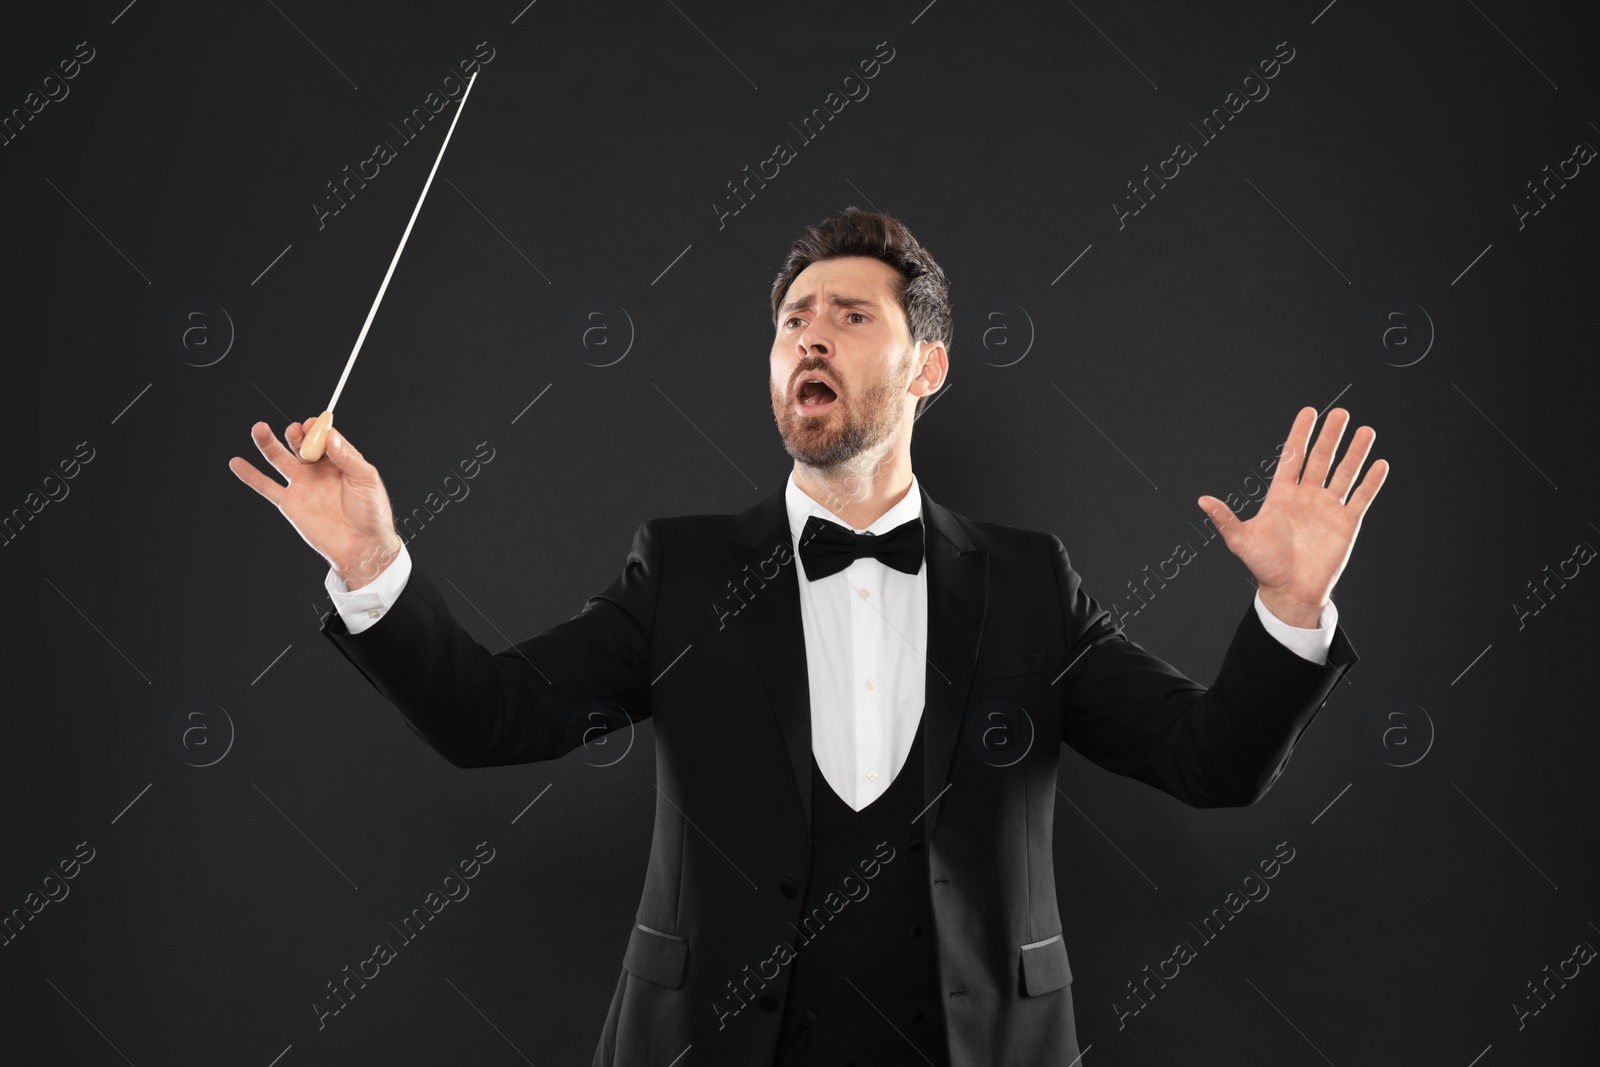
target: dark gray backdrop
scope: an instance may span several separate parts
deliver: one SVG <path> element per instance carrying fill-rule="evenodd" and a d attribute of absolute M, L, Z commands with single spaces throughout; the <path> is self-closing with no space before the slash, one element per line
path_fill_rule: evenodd
<path fill-rule="evenodd" d="M 1600 977 L 1582 963 L 1598 944 L 1594 701 L 1580 679 L 1596 638 L 1598 525 L 1590 438 L 1596 221 L 1594 36 L 1579 7 L 1495 2 L 982 5 L 952 0 L 755 7 L 713 0 L 319 6 L 291 0 L 218 4 L 11 5 L 0 38 L 7 458 L 0 475 L 6 635 L 1 915 L 17 914 L 4 938 L 3 1056 L 25 1063 L 588 1063 L 612 991 L 643 874 L 655 793 L 648 726 L 623 759 L 459 771 L 431 753 L 317 632 L 325 564 L 226 465 L 259 419 L 276 429 L 323 410 L 456 108 L 425 109 L 459 61 L 488 56 L 339 407 L 337 424 L 381 469 L 398 513 L 425 512 L 406 534 L 470 631 L 494 649 L 569 617 L 622 567 L 633 529 L 648 516 L 742 509 L 781 486 L 788 467 L 767 403 L 768 284 L 799 227 L 856 203 L 902 217 L 950 274 L 958 328 L 947 385 L 915 427 L 915 470 L 936 499 L 968 516 L 1059 533 L 1096 598 L 1123 606 L 1128 636 L 1207 683 L 1252 592 L 1242 563 L 1200 534 L 1199 494 L 1248 496 L 1300 406 L 1346 406 L 1393 467 L 1334 597 L 1362 661 L 1304 737 L 1287 773 L 1257 807 L 1199 812 L 1065 753 L 1055 855 L 1085 1064 L 1545 1064 L 1591 1062 Z M 495 858 L 340 1014 L 319 1023 L 314 1005 L 483 841 Z M 1278 849 L 1294 857 L 1211 943 L 1194 927 Z M 313 207 L 381 141 L 397 150 L 335 215 Z M 728 188 L 784 141 L 795 155 L 737 214 Z M 1195 154 L 1134 216 L 1130 189 L 1183 141 Z M 1128 989 L 1186 940 L 1197 954 L 1153 999 Z M 856 93 L 809 143 L 793 128 L 834 91 Z M 893 52 L 869 82 L 845 82 L 861 60 Z M 1135 599 L 1131 581 L 1177 570 L 1151 598 Z M 413 144 L 397 127 L 423 107 Z"/>

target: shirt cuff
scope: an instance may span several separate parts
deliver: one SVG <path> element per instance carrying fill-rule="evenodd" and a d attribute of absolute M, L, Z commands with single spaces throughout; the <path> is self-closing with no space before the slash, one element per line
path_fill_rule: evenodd
<path fill-rule="evenodd" d="M 1254 606 L 1266 631 L 1287 648 L 1306 660 L 1322 665 L 1327 664 L 1327 654 L 1331 647 L 1338 616 L 1336 605 L 1330 600 L 1322 610 L 1318 626 L 1314 628 L 1296 627 L 1281 620 L 1268 609 L 1257 590 L 1254 599 Z"/>
<path fill-rule="evenodd" d="M 352 592 L 345 581 L 330 567 L 324 581 L 324 585 L 349 634 L 356 635 L 373 626 L 397 600 L 411 572 L 412 564 L 408 551 L 403 542 L 399 553 L 373 581 Z"/>

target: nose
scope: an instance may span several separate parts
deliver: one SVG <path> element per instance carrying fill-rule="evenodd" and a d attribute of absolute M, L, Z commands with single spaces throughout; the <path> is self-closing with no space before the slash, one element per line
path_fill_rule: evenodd
<path fill-rule="evenodd" d="M 797 345 L 797 354 L 802 360 L 809 355 L 825 356 L 829 355 L 827 345 L 822 342 L 808 342 L 803 339 Z"/>

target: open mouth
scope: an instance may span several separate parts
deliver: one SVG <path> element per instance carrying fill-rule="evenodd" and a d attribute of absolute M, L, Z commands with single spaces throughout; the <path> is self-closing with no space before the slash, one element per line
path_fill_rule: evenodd
<path fill-rule="evenodd" d="M 810 416 L 819 414 L 831 407 L 837 400 L 837 394 L 828 384 L 820 379 L 803 379 L 796 393 L 796 407 L 801 414 Z"/>

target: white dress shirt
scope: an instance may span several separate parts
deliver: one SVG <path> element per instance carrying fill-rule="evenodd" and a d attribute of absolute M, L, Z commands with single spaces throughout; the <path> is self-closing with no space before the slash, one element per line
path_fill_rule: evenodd
<path fill-rule="evenodd" d="M 817 580 L 806 579 L 802 563 L 797 573 L 807 661 L 813 752 L 824 778 L 842 800 L 858 812 L 884 793 L 905 762 L 924 708 L 927 662 L 927 565 L 925 556 L 915 575 L 900 571 L 869 556 L 855 559 L 844 570 Z M 784 497 L 797 556 L 806 519 L 814 514 L 847 528 L 855 529 L 799 488 L 791 471 Z M 860 532 L 882 534 L 921 515 L 921 493 L 914 473 L 908 491 L 899 501 Z"/>
<path fill-rule="evenodd" d="M 928 612 L 926 556 L 915 575 L 899 571 L 869 556 L 852 561 L 844 570 L 814 581 L 806 578 L 800 560 L 795 560 L 807 661 L 813 752 L 825 780 L 853 810 L 861 810 L 883 793 L 905 764 L 925 703 Z M 331 567 L 323 583 L 349 633 L 358 634 L 375 624 L 399 597 L 413 565 L 404 544 L 397 556 L 373 581 L 352 593 Z M 814 514 L 859 532 L 881 534 L 922 515 L 920 487 L 915 474 L 904 497 L 865 529 L 853 528 L 799 488 L 791 471 L 784 496 L 796 557 L 806 518 Z M 1266 608 L 1258 591 L 1253 602 L 1264 627 L 1280 643 L 1308 661 L 1325 664 L 1338 616 L 1332 601 L 1324 608 L 1317 628 L 1299 628 L 1281 621 Z"/>

